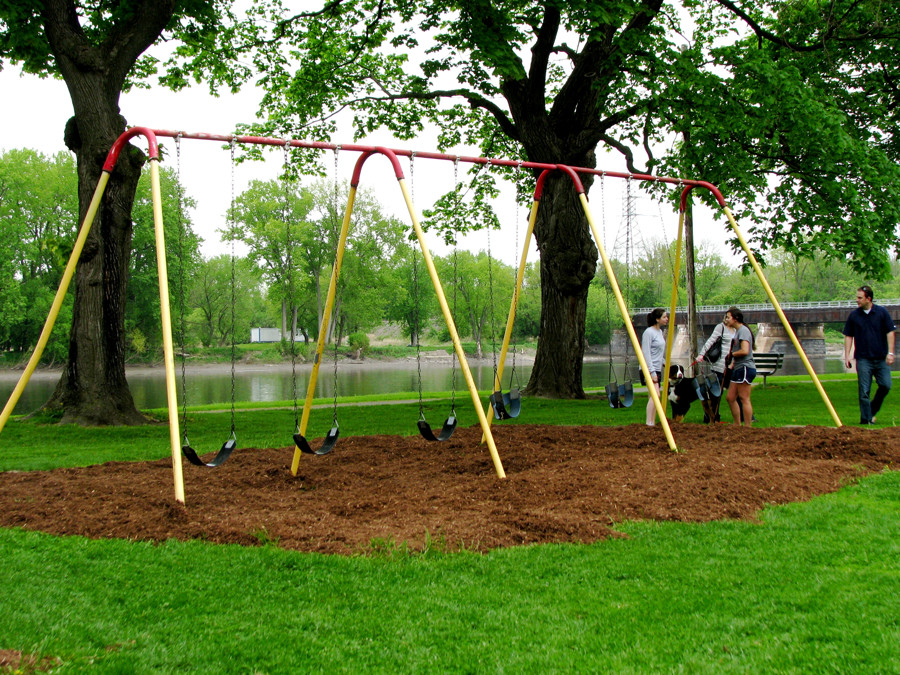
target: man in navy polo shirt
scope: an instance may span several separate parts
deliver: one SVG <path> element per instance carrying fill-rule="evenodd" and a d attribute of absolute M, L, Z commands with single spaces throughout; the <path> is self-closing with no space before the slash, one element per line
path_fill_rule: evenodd
<path fill-rule="evenodd" d="M 856 299 L 858 308 L 850 313 L 843 330 L 844 337 L 844 360 L 847 368 L 852 368 L 851 349 L 855 341 L 853 356 L 856 360 L 861 424 L 874 424 L 879 410 L 891 387 L 891 366 L 894 362 L 895 325 L 886 309 L 873 303 L 873 290 L 868 286 L 862 286 L 857 290 Z M 870 399 L 873 376 L 878 386 L 874 397 Z"/>

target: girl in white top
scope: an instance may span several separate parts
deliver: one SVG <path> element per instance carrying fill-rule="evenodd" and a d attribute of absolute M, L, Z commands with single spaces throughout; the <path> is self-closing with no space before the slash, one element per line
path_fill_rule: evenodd
<path fill-rule="evenodd" d="M 666 340 L 663 330 L 669 323 L 669 315 L 667 311 L 661 308 L 657 308 L 648 313 L 647 320 L 648 326 L 642 337 L 642 352 L 652 379 L 652 383 L 645 383 L 649 387 L 654 387 L 659 395 L 666 350 Z M 650 396 L 646 411 L 646 424 L 654 427 L 657 412 L 653 399 Z"/>
<path fill-rule="evenodd" d="M 711 335 L 701 349 L 697 358 L 698 362 L 706 361 L 710 366 L 712 372 L 719 382 L 720 388 L 724 391 L 729 384 L 725 382 L 726 358 L 736 331 L 722 322 L 715 327 Z M 710 395 L 710 409 L 714 411 L 712 421 L 705 410 L 704 414 L 704 423 L 720 421 L 719 409 L 721 396 L 717 397 Z M 709 352 L 718 339 L 721 339 L 721 346 L 719 358 L 714 361 L 706 359 Z"/>
<path fill-rule="evenodd" d="M 725 369 L 725 359 L 732 341 L 735 335 L 735 330 L 722 322 L 717 325 L 713 331 L 710 337 L 703 346 L 697 358 L 698 362 L 706 360 L 706 356 L 708 352 L 719 338 L 721 338 L 721 350 L 719 359 L 715 361 L 707 361 L 712 371 L 720 375 L 724 373 Z"/>

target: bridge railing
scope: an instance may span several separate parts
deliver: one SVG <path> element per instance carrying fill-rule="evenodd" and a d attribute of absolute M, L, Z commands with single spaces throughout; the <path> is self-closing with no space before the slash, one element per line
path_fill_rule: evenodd
<path fill-rule="evenodd" d="M 809 302 L 796 302 L 780 303 L 782 310 L 799 309 L 820 309 L 825 308 L 850 309 L 856 308 L 856 301 L 813 301 Z M 774 310 L 774 306 L 770 303 L 757 303 L 746 305 L 737 305 L 743 312 Z M 732 305 L 714 305 L 710 306 L 702 306 L 697 308 L 697 313 L 711 313 L 720 312 L 724 314 Z M 900 299 L 877 300 L 879 305 L 900 305 Z M 632 309 L 634 316 L 650 313 L 654 307 Z M 676 314 L 684 314 L 688 308 L 680 306 L 676 308 Z"/>

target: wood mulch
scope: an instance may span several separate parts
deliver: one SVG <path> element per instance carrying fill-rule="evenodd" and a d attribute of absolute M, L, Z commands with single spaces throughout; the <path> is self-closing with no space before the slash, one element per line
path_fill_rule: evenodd
<path fill-rule="evenodd" d="M 227 463 L 213 470 L 184 464 L 186 507 L 174 501 L 171 461 L 115 462 L 90 467 L 0 474 L 0 525 L 64 535 L 161 541 L 173 538 L 248 545 L 274 542 L 286 549 L 344 555 L 368 552 L 374 543 L 405 543 L 414 550 L 437 540 L 450 549 L 489 550 L 493 548 L 547 542 L 590 542 L 617 535 L 616 524 L 625 520 L 646 519 L 697 522 L 725 519 L 755 519 L 763 505 L 803 501 L 838 489 L 857 477 L 900 465 L 900 428 L 744 428 L 728 425 L 683 424 L 673 427 L 682 452 L 670 452 L 661 429 L 635 425 L 617 427 L 497 425 L 494 436 L 508 478 L 498 480 L 478 427 L 457 430 L 449 442 L 429 443 L 418 437 L 374 436 L 342 438 L 333 453 L 320 457 L 303 456 L 297 478 L 288 473 L 293 448 L 238 449 Z"/>

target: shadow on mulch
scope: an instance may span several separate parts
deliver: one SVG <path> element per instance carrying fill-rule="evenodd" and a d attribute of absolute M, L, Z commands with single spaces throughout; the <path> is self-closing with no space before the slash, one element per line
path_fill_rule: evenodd
<path fill-rule="evenodd" d="M 900 428 L 877 429 L 812 427 L 746 430 L 733 425 L 675 425 L 674 431 L 681 453 L 670 452 L 661 429 L 635 425 L 615 427 L 495 426 L 494 436 L 508 478 L 498 480 L 478 427 L 459 429 L 447 443 L 428 443 L 419 437 L 367 436 L 342 438 L 333 453 L 320 457 L 304 456 L 296 479 L 288 471 L 294 448 L 238 449 L 226 464 L 214 470 L 184 465 L 186 508 L 174 502 L 171 461 L 115 462 L 90 467 L 0 474 L 0 526 L 24 528 L 62 535 L 161 541 L 172 538 L 252 545 L 273 541 L 285 549 L 340 554 L 369 552 L 374 541 L 405 543 L 419 550 L 428 538 L 442 540 L 448 548 L 484 551 L 499 547 L 550 542 L 590 542 L 616 535 L 616 522 L 645 519 L 698 522 L 722 519 L 754 519 L 763 505 L 796 502 L 836 490 L 859 476 L 899 466 Z"/>

